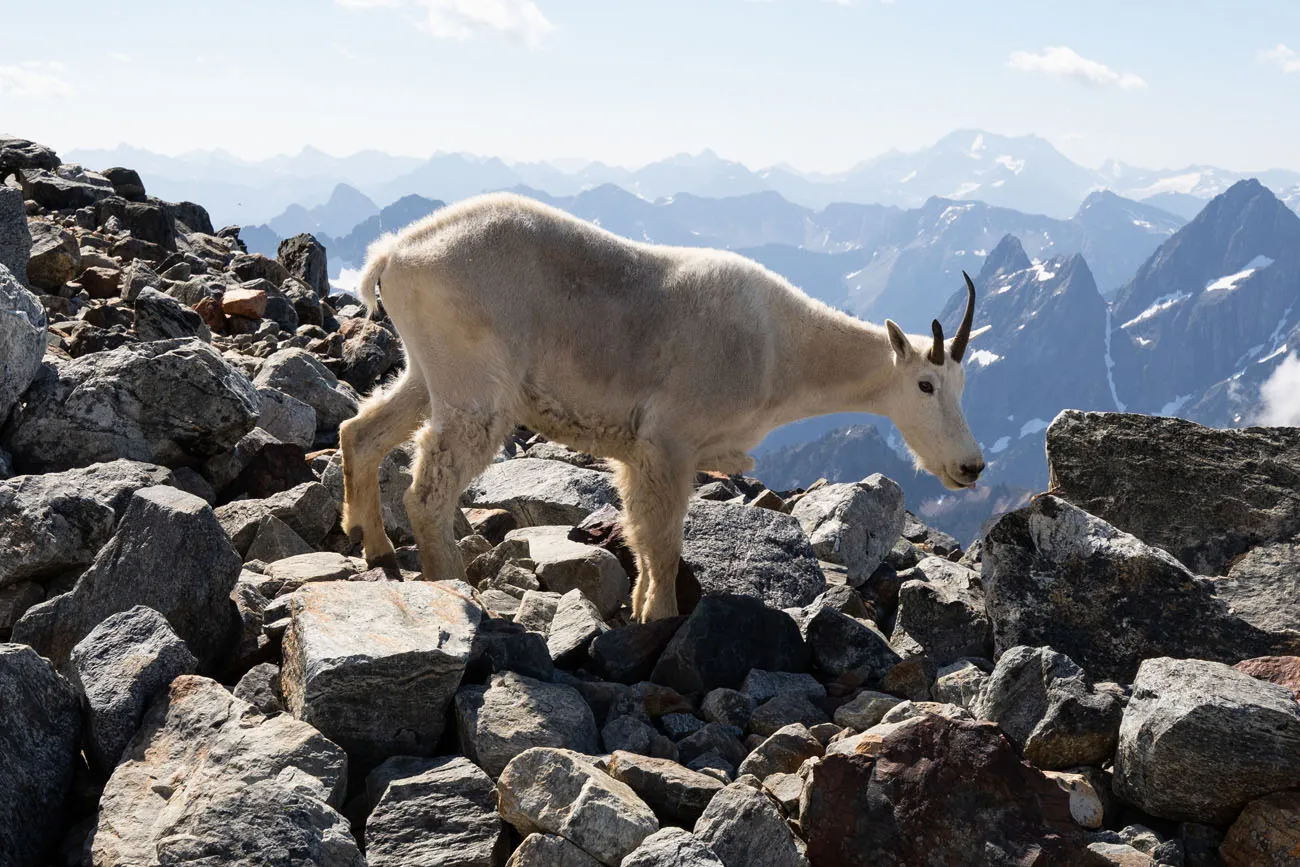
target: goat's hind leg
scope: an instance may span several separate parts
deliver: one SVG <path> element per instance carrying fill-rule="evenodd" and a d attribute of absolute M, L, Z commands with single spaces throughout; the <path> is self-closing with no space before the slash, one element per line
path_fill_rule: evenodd
<path fill-rule="evenodd" d="M 672 450 L 650 447 L 636 461 L 624 463 L 620 468 L 618 480 L 624 508 L 625 530 L 641 571 L 633 599 L 633 618 L 641 623 L 673 616 L 677 614 L 676 579 L 680 560 L 683 526 L 694 474 L 693 463 L 677 459 Z"/>
<path fill-rule="evenodd" d="M 375 393 L 363 402 L 356 416 L 343 422 L 339 431 L 344 489 L 342 527 L 355 541 L 359 533 L 366 560 L 372 565 L 396 565 L 395 550 L 384 528 L 379 487 L 379 466 L 391 450 L 410 438 L 429 411 L 429 393 L 416 366 L 409 364 L 407 369 L 394 384 Z"/>
<path fill-rule="evenodd" d="M 432 419 L 420 429 L 416 436 L 417 453 L 412 472 L 413 482 L 404 500 L 420 553 L 424 580 L 465 579 L 465 567 L 454 537 L 454 518 L 461 490 L 488 465 L 503 442 L 509 427 L 509 419 L 499 412 L 465 410 L 444 406 L 434 406 Z"/>

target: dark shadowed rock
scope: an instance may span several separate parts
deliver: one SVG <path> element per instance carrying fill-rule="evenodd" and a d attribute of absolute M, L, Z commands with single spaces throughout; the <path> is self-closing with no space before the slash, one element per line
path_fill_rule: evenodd
<path fill-rule="evenodd" d="M 91 846 L 94 864 L 109 867 L 134 867 L 141 864 L 181 863 L 287 867 L 307 863 L 324 867 L 365 867 L 346 820 L 335 810 L 342 802 L 348 759 L 342 750 L 309 726 L 287 715 L 264 717 L 211 679 L 184 675 L 173 682 L 166 697 L 153 705 L 104 790 Z"/>
<path fill-rule="evenodd" d="M 247 552 L 254 541 L 264 519 L 270 515 L 282 521 L 310 545 L 318 545 L 338 521 L 338 506 L 328 490 L 319 483 L 309 482 L 263 499 L 237 500 L 216 509 L 216 516 L 237 550 Z"/>
<path fill-rule="evenodd" d="M 323 298 L 330 294 L 326 249 L 312 235 L 305 233 L 280 241 L 277 252 L 277 261 L 283 265 L 289 276 L 300 279 L 315 291 L 318 297 Z"/>
<path fill-rule="evenodd" d="M 249 703 L 261 713 L 268 716 L 277 713 L 282 713 L 286 711 L 283 694 L 280 684 L 280 669 L 278 665 L 269 662 L 256 665 L 249 669 L 240 679 L 233 690 L 233 696 Z"/>
<path fill-rule="evenodd" d="M 798 521 L 788 515 L 766 509 L 756 509 L 734 504 L 692 499 L 685 522 L 682 560 L 705 596 L 730 594 L 755 597 L 775 609 L 808 605 L 827 588 L 814 551 Z"/>
<path fill-rule="evenodd" d="M 833 680 L 846 687 L 853 687 L 875 682 L 886 675 L 901 660 L 887 639 L 871 622 L 850 617 L 820 600 L 804 612 L 802 631 L 815 667 L 825 678 Z"/>
<path fill-rule="evenodd" d="M 388 762 L 376 769 L 368 781 L 380 778 L 378 801 L 365 823 L 366 862 L 369 867 L 406 867 L 417 864 L 432 867 L 502 867 L 509 849 L 504 824 L 497 812 L 493 784 L 485 773 L 466 759 L 458 756 L 424 760 L 398 759 L 403 767 L 390 770 Z"/>
<path fill-rule="evenodd" d="M 24 139 L 10 136 L 0 136 L 0 182 L 21 169 L 41 169 L 51 171 L 60 167 L 61 161 L 56 152 L 44 145 Z"/>
<path fill-rule="evenodd" d="M 8 270 L 19 283 L 26 285 L 27 265 L 32 245 L 32 240 L 28 225 L 23 198 L 20 190 L 0 183 L 0 266 Z"/>
<path fill-rule="evenodd" d="M 57 293 L 64 284 L 72 280 L 81 271 L 81 255 L 75 237 L 57 224 L 43 220 L 30 221 L 31 244 L 25 279 L 32 286 L 50 293 Z"/>
<path fill-rule="evenodd" d="M 1086 413 L 1069 410 L 1058 416 L 1047 432 L 1048 459 L 1054 482 L 1062 497 L 1149 544 L 1166 549 L 1196 573 L 1224 575 L 1235 558 L 1257 544 L 1289 540 L 1300 533 L 1300 429 L 1283 427 L 1217 430 L 1179 419 L 1119 413 Z"/>
<path fill-rule="evenodd" d="M 17 644 L 0 644 L 0 782 L 0 852 L 13 867 L 34 867 L 48 863 L 62 831 L 67 799 L 72 788 L 80 730 L 79 702 L 74 688 L 31 648 Z"/>
<path fill-rule="evenodd" d="M 1258 680 L 1216 662 L 1160 658 L 1143 661 L 1133 685 L 1133 695 L 1123 715 L 1115 761 L 1115 790 L 1121 797 L 1155 816 L 1219 825 L 1229 822 L 1247 802 L 1266 794 L 1300 786 L 1300 707 L 1288 689 Z"/>
<path fill-rule="evenodd" d="M 193 464 L 230 448 L 255 425 L 261 401 L 249 380 L 207 344 L 192 338 L 127 345 L 110 351 L 92 354 L 44 371 L 28 391 L 25 405 L 13 413 L 7 432 L 9 447 L 20 470 L 39 472 L 55 471 L 123 457 L 170 466 Z"/>
<path fill-rule="evenodd" d="M 16 477 L 0 482 L 0 549 L 6 553 L 0 560 L 0 586 L 24 579 L 38 579 L 89 564 L 111 535 L 135 490 L 174 482 L 171 469 L 124 459 L 61 472 Z"/>
<path fill-rule="evenodd" d="M 727 785 L 714 796 L 694 827 L 695 836 L 709 847 L 726 867 L 808 867 L 802 844 L 791 832 L 781 808 L 766 792 L 750 783 L 752 777 Z"/>
<path fill-rule="evenodd" d="M 100 551 L 91 566 L 78 580 L 72 590 L 31 608 L 14 627 L 13 640 L 28 643 L 61 666 L 67 660 L 75 645 L 108 616 L 143 604 L 161 614 L 199 660 L 200 668 L 213 668 L 230 648 L 235 612 L 230 597 L 242 564 L 208 505 L 197 497 L 170 487 L 149 487 L 134 493 L 112 538 Z"/>
<path fill-rule="evenodd" d="M 1056 497 L 1044 496 L 1027 507 L 1002 517 L 986 535 L 982 573 L 989 617 L 993 620 L 995 650 L 1000 653 L 1016 645 L 1049 646 L 1071 658 L 1096 678 L 1130 682 L 1143 658 L 1164 655 L 1210 659 L 1231 663 L 1300 646 L 1300 632 L 1266 632 L 1231 614 L 1227 604 L 1214 594 L 1214 580 L 1196 577 L 1165 551 L 1150 546 Z"/>
<path fill-rule="evenodd" d="M 962 867 L 973 864 L 1006 865 L 1038 864 L 1068 867 L 1096 864 L 1085 855 L 1083 842 L 1071 819 L 1068 794 L 1046 775 L 1019 758 L 1012 744 L 992 724 L 948 719 L 934 715 L 924 715 L 893 726 L 868 753 L 830 754 L 814 768 L 801 799 L 801 824 L 809 840 L 809 855 L 814 864 L 906 867 L 915 864 Z"/>
<path fill-rule="evenodd" d="M 1056 770 L 1082 765 L 1100 765 L 1109 761 L 1115 750 L 1123 704 L 1117 693 L 1095 688 L 1084 672 L 1067 657 L 1049 648 L 1016 647 L 1004 652 L 971 709 L 978 718 L 994 721 L 1036 767 Z"/>
<path fill-rule="evenodd" d="M 117 195 L 129 200 L 140 200 L 145 197 L 146 191 L 143 183 L 138 173 L 132 169 L 120 167 L 111 167 L 100 172 L 108 179 Z"/>
<path fill-rule="evenodd" d="M 107 617 L 76 645 L 71 656 L 71 674 L 84 695 L 87 713 L 88 754 L 92 767 L 103 773 L 110 772 L 139 726 L 149 703 L 166 689 L 178 675 L 194 673 L 198 661 L 160 613 L 142 605 Z"/>
<path fill-rule="evenodd" d="M 703 693 L 717 687 L 737 688 L 752 667 L 773 671 L 805 671 L 808 665 L 808 651 L 793 619 L 783 612 L 770 609 L 758 600 L 747 596 L 710 596 L 704 598 L 678 630 L 654 667 L 651 680 L 673 688 L 682 693 Z"/>
<path fill-rule="evenodd" d="M 335 582 L 306 584 L 290 597 L 291 623 L 285 636 L 281 684 L 288 710 L 355 755 L 378 758 L 399 754 L 430 755 L 438 744 L 453 697 L 467 665 L 482 612 L 470 599 L 471 589 L 458 582 Z"/>
<path fill-rule="evenodd" d="M 648 679 L 656 662 L 671 639 L 687 618 L 673 617 L 642 624 L 635 623 L 613 629 L 596 636 L 590 647 L 590 655 L 597 668 L 609 679 L 623 683 L 632 684 Z"/>
<path fill-rule="evenodd" d="M 904 500 L 902 487 L 877 472 L 858 483 L 825 485 L 800 498 L 791 512 L 809 538 L 818 559 L 846 566 L 849 584 L 860 586 L 881 563 L 897 541 L 902 531 L 904 516 Z"/>
<path fill-rule="evenodd" d="M 673 761 L 621 751 L 616 751 L 610 759 L 609 772 L 613 778 L 628 785 L 654 812 L 661 824 L 692 827 L 715 794 L 723 788 L 723 784 L 713 777 L 690 770 Z"/>
<path fill-rule="evenodd" d="M 588 704 L 576 690 L 566 685 L 545 683 L 512 672 L 493 678 L 489 686 L 463 686 L 456 695 L 455 710 L 461 747 L 464 754 L 495 778 L 514 757 L 533 747 L 554 747 L 594 755 L 600 750 L 595 719 Z"/>
<path fill-rule="evenodd" d="M 37 297 L 26 289 L 4 264 L 0 262 L 0 425 L 39 373 L 46 345 L 45 340 L 47 317 L 43 306 Z"/>

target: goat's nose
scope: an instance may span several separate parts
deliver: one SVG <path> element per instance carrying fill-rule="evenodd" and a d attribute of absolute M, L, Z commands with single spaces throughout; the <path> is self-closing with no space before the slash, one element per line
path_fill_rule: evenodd
<path fill-rule="evenodd" d="M 971 477 L 977 477 L 981 474 L 985 467 L 985 461 L 981 458 L 973 462 L 963 463 L 959 466 L 962 472 Z"/>

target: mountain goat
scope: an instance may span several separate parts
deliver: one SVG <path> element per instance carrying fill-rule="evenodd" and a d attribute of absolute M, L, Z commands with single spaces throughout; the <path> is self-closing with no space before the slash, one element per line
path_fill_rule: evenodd
<path fill-rule="evenodd" d="M 632 613 L 641 622 L 672 616 L 684 518 L 697 469 L 737 473 L 753 468 L 748 453 L 770 429 L 801 418 L 840 411 L 870 411 L 893 419 L 919 464 L 953 489 L 974 485 L 985 464 L 959 406 L 965 378 L 960 366 L 974 313 L 974 285 L 960 330 L 947 346 L 937 319 L 932 339 L 907 335 L 891 320 L 882 328 L 834 311 L 748 258 L 719 250 L 667 247 L 629 241 L 549 206 L 515 195 L 492 193 L 455 204 L 371 245 L 358 290 L 366 306 L 374 308 L 377 288 L 405 346 L 407 369 L 395 383 L 370 397 L 340 431 L 345 493 L 343 528 L 361 541 L 368 562 L 392 561 L 394 551 L 381 518 L 377 469 L 388 451 L 415 435 L 417 451 L 406 501 L 425 576 L 464 577 L 464 568 L 452 531 L 461 490 L 489 464 L 516 422 L 559 442 L 613 460 L 628 538 L 639 566 Z"/>

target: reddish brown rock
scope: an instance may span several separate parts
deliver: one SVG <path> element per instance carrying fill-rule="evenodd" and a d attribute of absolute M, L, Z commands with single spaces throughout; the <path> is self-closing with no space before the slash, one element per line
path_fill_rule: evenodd
<path fill-rule="evenodd" d="M 905 722 L 884 736 L 875 755 L 828 754 L 814 770 L 801 799 L 801 824 L 809 842 L 809 860 L 820 867 L 927 864 L 933 867 L 960 867 L 977 863 L 1012 863 L 1028 867 L 1072 867 L 1095 863 L 1070 815 L 1069 795 L 1052 780 L 1020 758 L 1011 742 L 992 724 L 926 715 Z"/>
<path fill-rule="evenodd" d="M 1300 656 L 1267 656 L 1245 660 L 1232 667 L 1252 677 L 1289 688 L 1300 701 Z"/>
<path fill-rule="evenodd" d="M 225 324 L 225 316 L 218 301 L 209 296 L 201 299 L 192 307 L 200 316 L 212 331 L 222 331 Z"/>
<path fill-rule="evenodd" d="M 225 291 L 221 300 L 221 308 L 223 313 L 228 316 L 236 315 L 251 319 L 260 319 L 265 315 L 268 299 L 265 290 L 255 289 L 236 288 Z"/>
<path fill-rule="evenodd" d="M 1228 867 L 1277 867 L 1300 864 L 1300 791 L 1290 791 L 1273 794 L 1254 801 L 1247 805 L 1231 827 L 1219 851 Z"/>
<path fill-rule="evenodd" d="M 118 269 L 97 266 L 85 269 L 77 279 L 80 284 L 92 298 L 103 299 L 118 296 L 121 273 Z"/>

